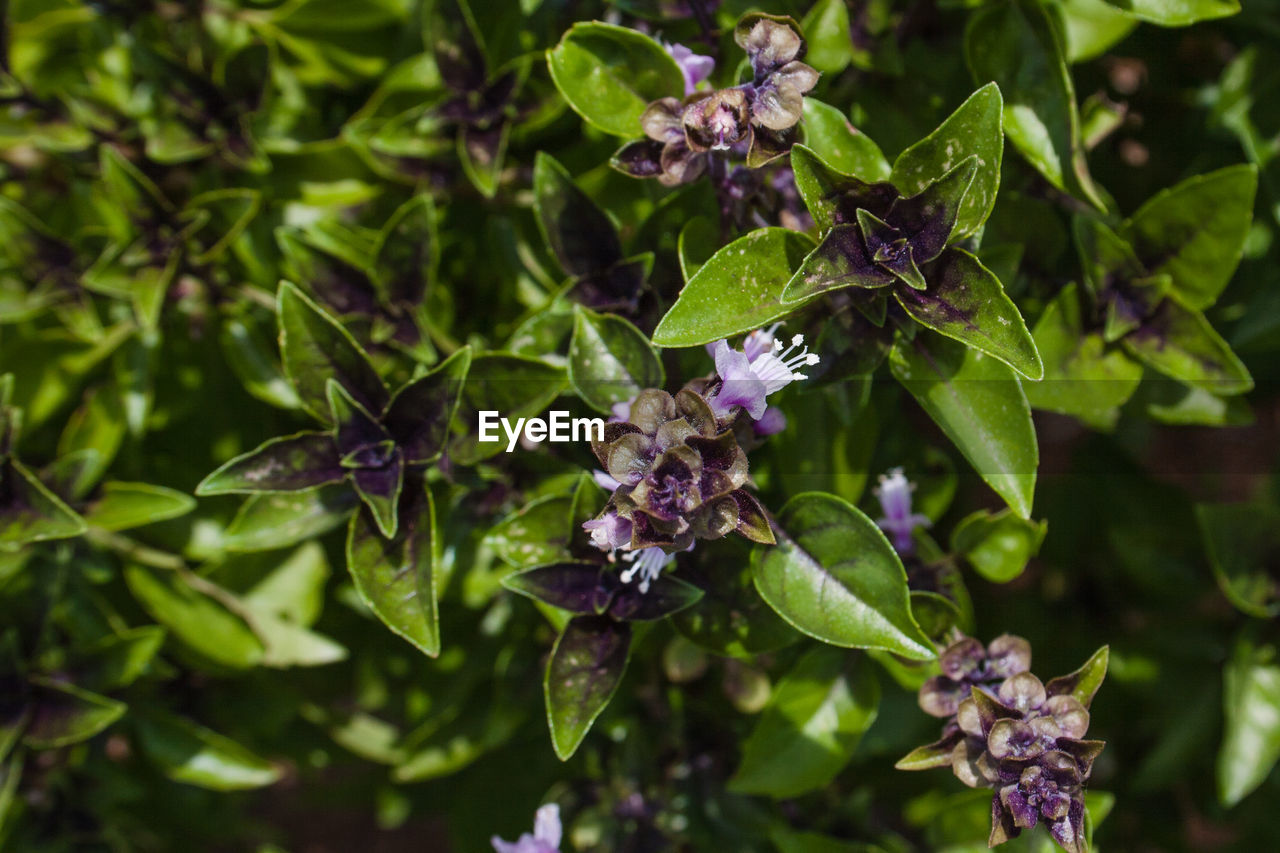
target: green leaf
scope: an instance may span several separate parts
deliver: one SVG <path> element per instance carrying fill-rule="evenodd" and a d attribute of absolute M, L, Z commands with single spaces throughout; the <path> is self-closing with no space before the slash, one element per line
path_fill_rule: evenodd
<path fill-rule="evenodd" d="M 1129 35 L 1139 23 L 1135 19 L 1104 0 L 1060 0 L 1059 4 L 1067 60 L 1073 64 L 1098 57 Z"/>
<path fill-rule="evenodd" d="M 580 22 L 575 24 L 546 55 L 552 79 L 572 109 L 589 123 L 614 136 L 630 138 L 641 136 L 640 117 L 650 102 L 666 96 L 681 97 L 684 90 L 684 79 L 678 65 L 655 40 L 634 30 L 598 22 Z"/>
<path fill-rule="evenodd" d="M 471 349 L 467 347 L 456 352 L 425 375 L 408 383 L 396 392 L 382 420 L 382 424 L 392 436 L 406 464 L 413 465 L 434 462 L 443 451 L 448 435 L 449 424 L 457 410 L 464 382 L 471 365 Z"/>
<path fill-rule="evenodd" d="M 1275 649 L 1271 647 L 1254 648 L 1242 641 L 1224 671 L 1223 711 L 1225 718 L 1225 730 L 1217 761 L 1217 787 L 1220 802 L 1229 809 L 1250 794 L 1267 778 L 1280 756 L 1280 666 L 1275 661 Z"/>
<path fill-rule="evenodd" d="M 896 287 L 893 292 L 896 299 L 908 315 L 925 326 L 999 359 L 1030 379 L 1039 380 L 1044 376 L 1044 369 L 1034 342 L 1017 308 L 1005 292 L 1000 280 L 973 255 L 957 247 L 949 247 L 929 272 L 927 289 L 922 291 L 911 288 Z"/>
<path fill-rule="evenodd" d="M 881 691 L 867 660 L 830 647 L 817 646 L 808 651 L 781 680 L 751 734 L 743 744 L 741 764 L 729 783 L 730 791 L 783 798 L 794 797 L 828 785 L 850 759 L 864 733 L 876 719 Z"/>
<path fill-rule="evenodd" d="M 770 831 L 769 837 L 780 853 L 881 853 L 881 848 L 867 844 L 847 841 L 813 832 L 793 830 L 784 826 L 777 826 Z"/>
<path fill-rule="evenodd" d="M 1110 4 L 1140 20 L 1170 27 L 1185 26 L 1199 21 L 1215 19 L 1238 14 L 1241 8 L 1239 0 L 1105 0 Z"/>
<path fill-rule="evenodd" d="M 253 450 L 229 460 L 205 478 L 196 488 L 196 494 L 202 496 L 225 494 L 269 492 L 292 492 L 340 482 L 347 476 L 347 470 L 341 466 L 338 450 L 330 434 L 323 432 L 303 432 L 296 435 L 271 439 Z"/>
<path fill-rule="evenodd" d="M 714 565 L 705 566 L 698 564 L 691 569 L 681 568 L 681 576 L 703 590 L 703 596 L 696 607 L 681 611 L 673 617 L 673 625 L 685 638 L 718 655 L 749 660 L 759 654 L 779 650 L 800 640 L 800 635 L 769 606 L 755 589 L 752 572 L 744 570 L 726 571 L 726 567 L 717 560 Z"/>
<path fill-rule="evenodd" d="M 602 273 L 622 258 L 622 245 L 615 226 L 606 213 L 577 185 L 564 167 L 547 152 L 538 152 L 533 167 L 534 205 L 539 227 L 548 245 L 568 275 L 579 278 Z"/>
<path fill-rule="evenodd" d="M 521 569 L 554 562 L 568 558 L 567 547 L 572 533 L 570 525 L 571 496 L 551 495 L 535 500 L 494 526 L 486 537 L 500 558 L 515 568 Z"/>
<path fill-rule="evenodd" d="M 807 34 L 804 62 L 821 72 L 834 75 L 844 70 L 853 59 L 853 49 L 848 4 L 843 0 L 818 0 L 801 21 L 801 30 Z M 806 112 L 813 99 L 805 98 Z"/>
<path fill-rule="evenodd" d="M 16 459 L 0 460 L 0 487 L 3 491 L 3 498 L 0 502 L 0 547 L 16 546 L 49 540 L 64 539 L 81 535 L 87 528 L 83 519 L 68 507 Z"/>
<path fill-rule="evenodd" d="M 1154 315 L 1144 319 L 1140 327 L 1121 339 L 1124 347 L 1131 355 L 1156 370 L 1178 381 L 1214 394 L 1227 396 L 1246 393 L 1255 386 L 1247 368 L 1212 327 L 1202 313 L 1183 304 L 1177 295 L 1169 294 L 1157 307 Z"/>
<path fill-rule="evenodd" d="M 331 571 L 324 548 L 317 542 L 311 541 L 300 546 L 265 577 L 256 583 L 243 597 L 245 604 L 277 615 L 299 625 L 308 626 L 313 624 L 319 616 L 324 602 L 325 586 Z"/>
<path fill-rule="evenodd" d="M 370 277 L 382 298 L 390 305 L 416 305 L 422 300 L 434 278 L 439 253 L 435 208 L 429 195 L 423 194 L 413 197 L 394 212 L 382 228 L 374 245 L 370 267 Z"/>
<path fill-rule="evenodd" d="M 860 207 L 882 208 L 886 210 L 898 194 L 891 185 L 880 183 L 870 176 L 856 176 L 842 172 L 805 145 L 794 145 L 789 154 L 797 188 L 820 233 L 825 234 L 837 221 L 851 224 L 854 220 L 855 210 Z"/>
<path fill-rule="evenodd" d="M 564 389 L 567 381 L 564 369 L 539 359 L 500 352 L 485 352 L 473 358 L 453 424 L 454 437 L 449 448 L 450 459 L 461 464 L 471 464 L 503 451 L 507 440 L 481 443 L 478 438 L 479 411 L 496 411 L 510 420 L 539 416 Z"/>
<path fill-rule="evenodd" d="M 127 708 L 125 704 L 61 681 L 40 676 L 33 676 L 29 679 L 33 689 L 30 701 L 32 708 L 30 719 L 22 738 L 23 744 L 33 749 L 53 749 L 68 746 L 88 739 L 101 732 L 122 717 Z"/>
<path fill-rule="evenodd" d="M 274 344 L 258 326 L 243 318 L 228 318 L 220 328 L 219 339 L 226 361 L 249 393 L 269 404 L 285 409 L 297 409 L 302 405 L 297 393 L 284 375 L 282 367 L 277 359 Z"/>
<path fill-rule="evenodd" d="M 574 330 L 569 350 L 568 365 L 569 381 L 581 398 L 595 409 L 608 413 L 614 403 L 630 401 L 644 388 L 661 387 L 665 382 L 665 375 L 660 359 L 644 334 L 628 321 L 620 317 L 598 314 L 580 306 L 574 308 Z"/>
<path fill-rule="evenodd" d="M 689 347 L 708 343 L 759 328 L 798 309 L 803 303 L 784 306 L 781 301 L 782 291 L 805 256 L 813 247 L 812 241 L 803 234 L 783 228 L 771 227 L 755 230 L 725 246 L 713 255 L 686 284 L 676 302 L 659 323 L 653 334 L 654 344 L 667 347 Z"/>
<path fill-rule="evenodd" d="M 85 520 L 91 526 L 111 531 L 119 531 L 183 516 L 195 508 L 196 502 L 191 496 L 173 489 L 142 483 L 130 483 L 109 481 L 103 484 L 100 496 L 88 506 L 84 513 Z"/>
<path fill-rule="evenodd" d="M 923 333 L 908 341 L 900 335 L 890 355 L 891 371 L 970 462 L 979 475 L 1023 518 L 1030 518 L 1038 461 L 1038 448 L 1029 406 L 1016 375 L 1005 365 L 995 359 L 950 340 Z"/>
<path fill-rule="evenodd" d="M 253 495 L 243 505 L 224 533 L 223 544 L 230 551 L 257 551 L 288 547 L 328 532 L 344 523 L 360 501 L 353 490 L 343 484 L 287 493 Z"/>
<path fill-rule="evenodd" d="M 1122 347 L 1107 344 L 1098 330 L 1085 332 L 1078 287 L 1073 283 L 1063 288 L 1042 313 L 1032 333 L 1045 368 L 1044 380 L 1022 384 L 1029 403 L 1035 408 L 1075 416 L 1094 427 L 1111 428 L 1119 417 L 1119 409 L 1134 393 L 1142 379 L 1143 366 L 1127 356 Z"/>
<path fill-rule="evenodd" d="M 386 389 L 364 352 L 340 323 L 289 282 L 281 282 L 278 294 L 278 318 L 281 350 L 285 372 L 308 411 L 324 423 L 330 423 L 330 413 L 326 391 L 326 383 L 333 378 L 370 412 L 381 413 L 389 402 Z"/>
<path fill-rule="evenodd" d="M 155 625 L 148 625 L 125 630 L 117 634 L 107 636 L 85 648 L 76 654 L 78 661 L 74 668 L 76 673 L 76 683 L 96 691 L 112 691 L 129 685 L 144 673 L 159 650 L 166 636 L 165 628 Z"/>
<path fill-rule="evenodd" d="M 596 719 L 603 711 L 617 689 L 627 666 L 631 643 L 630 625 L 601 616 L 579 616 L 571 620 L 558 638 L 549 660 L 544 681 L 547 713 L 554 751 L 565 762 L 573 755 Z"/>
<path fill-rule="evenodd" d="M 936 656 L 933 648 L 911 616 L 905 571 L 896 553 L 875 523 L 850 504 L 835 496 L 821 493 L 805 493 L 790 500 L 778 517 L 778 545 L 754 549 L 752 561 L 756 589 L 775 611 L 798 630 L 832 645 L 887 650 L 911 659 L 928 660 Z"/>
<path fill-rule="evenodd" d="M 1046 7 L 1033 0 L 1017 0 L 980 9 L 970 18 L 965 37 L 965 55 L 977 82 L 995 81 L 1004 98 L 1003 124 L 1006 135 L 1023 156 L 1054 186 L 1078 196 L 1101 210 L 1105 208 L 1088 172 L 1073 84 L 1066 65 L 1062 40 Z"/>
<path fill-rule="evenodd" d="M 1196 505 L 1196 514 L 1215 577 L 1223 593 L 1234 605 L 1249 615 L 1265 619 L 1280 615 L 1280 579 L 1275 576 L 1274 556 L 1280 553 L 1280 509 L 1271 504 L 1258 503 Z"/>
<path fill-rule="evenodd" d="M 976 233 L 986 221 L 994 206 L 999 185 L 1003 150 L 1002 101 L 1000 88 L 991 82 L 974 93 L 928 136 L 903 151 L 895 161 L 889 180 L 906 196 L 916 195 L 970 156 L 977 156 L 978 170 L 964 197 L 952 236 L 953 242 Z"/>
<path fill-rule="evenodd" d="M 1090 707 L 1092 700 L 1101 686 L 1107 673 L 1110 655 L 1109 646 L 1102 646 L 1078 669 L 1072 673 L 1051 679 L 1045 685 L 1048 696 L 1069 695 L 1077 700 L 1086 708 Z"/>
<path fill-rule="evenodd" d="M 867 181 L 883 181 L 889 179 L 890 167 L 879 147 L 865 134 L 855 128 L 840 110 L 811 97 L 805 97 L 803 122 L 805 145 L 823 161 L 844 174 L 857 176 Z M 843 0 L 837 0 L 834 4 L 844 8 Z M 806 61 L 812 63 L 812 51 L 807 56 Z"/>
<path fill-rule="evenodd" d="M 1203 309 L 1214 303 L 1231 278 L 1240 259 L 1251 224 L 1258 179 L 1257 166 L 1251 164 L 1234 166 L 1191 178 L 1153 196 L 1122 227 L 1119 235 L 1129 241 L 1150 275 L 1167 274 L 1172 277 L 1174 289 L 1189 307 Z"/>
<path fill-rule="evenodd" d="M 137 565 L 131 565 L 124 568 L 124 577 L 133 595 L 154 620 L 168 629 L 173 637 L 202 658 L 224 667 L 242 669 L 256 666 L 262 661 L 264 646 L 243 618 L 230 610 L 222 603 L 197 590 L 182 576 L 172 572 L 164 572 Z"/>
<path fill-rule="evenodd" d="M 280 768 L 255 754 L 239 743 L 186 719 L 153 711 L 135 719 L 135 730 L 143 752 L 158 765 L 165 776 L 175 781 L 217 791 L 233 791 L 263 787 L 278 781 L 283 774 Z"/>
<path fill-rule="evenodd" d="M 396 537 L 388 539 L 382 535 L 368 509 L 363 507 L 351 520 L 346 547 L 348 569 L 361 599 L 384 624 L 427 655 L 434 657 L 440 653 L 440 640 L 435 569 L 439 544 L 435 526 L 434 508 L 430 492 L 420 477 L 408 478 L 400 497 L 398 512 L 399 522 Z"/>
<path fill-rule="evenodd" d="M 1037 554 L 1047 532 L 1047 522 L 1037 522 L 1019 518 L 1007 509 L 996 513 L 981 509 L 963 519 L 953 531 L 951 538 L 952 551 L 963 556 L 984 578 L 997 583 L 1006 583 L 1021 575 L 1028 561 Z"/>

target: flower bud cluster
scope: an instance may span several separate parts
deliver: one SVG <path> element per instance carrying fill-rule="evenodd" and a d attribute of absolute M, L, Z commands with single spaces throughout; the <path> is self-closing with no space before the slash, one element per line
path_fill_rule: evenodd
<path fill-rule="evenodd" d="M 966 636 L 953 642 L 938 659 L 943 673 L 927 680 L 918 693 L 921 709 L 933 716 L 946 719 L 941 740 L 916 750 L 897 764 L 901 770 L 948 766 L 966 786 L 993 788 L 991 846 L 1005 842 L 1043 820 L 1055 842 L 1071 853 L 1086 851 L 1083 790 L 1104 742 L 1084 739 L 1090 724 L 1088 704 L 1098 683 L 1090 671 L 1093 660 L 1077 673 L 1052 680 L 1047 685 L 1029 671 L 1032 651 L 1025 639 L 1003 635 L 986 647 Z"/>

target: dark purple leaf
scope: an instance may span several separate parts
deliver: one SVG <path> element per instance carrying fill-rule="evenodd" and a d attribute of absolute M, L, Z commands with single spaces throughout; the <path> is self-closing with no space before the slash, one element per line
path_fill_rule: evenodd
<path fill-rule="evenodd" d="M 49 749 L 63 747 L 88 739 L 108 727 L 123 715 L 126 709 L 125 704 L 78 688 L 73 685 L 42 677 L 33 677 L 30 698 L 31 715 L 23 737 L 24 744 L 35 749 Z"/>
<path fill-rule="evenodd" d="M 574 562 L 543 566 L 506 576 L 502 582 L 508 589 L 558 608 L 577 614 L 601 614 L 608 607 L 618 583 L 616 572 L 598 563 Z"/>
<path fill-rule="evenodd" d="M 389 539 L 396 535 L 398 524 L 398 508 L 401 491 L 404 483 L 404 465 L 397 451 L 384 466 L 373 468 L 357 468 L 351 471 L 353 483 L 357 492 L 374 517 L 380 531 Z"/>
<path fill-rule="evenodd" d="M 566 760 L 573 755 L 595 720 L 607 705 L 622 679 L 629 658 L 631 631 L 628 624 L 617 622 L 605 616 L 578 616 L 570 621 L 557 641 L 549 660 L 544 682 L 549 725 L 554 749 L 561 760 Z"/>
<path fill-rule="evenodd" d="M 879 288 L 892 284 L 896 278 L 875 264 L 867 250 L 860 227 L 854 224 L 839 224 L 832 228 L 822 242 L 803 262 L 800 268 L 788 283 L 782 295 L 783 303 L 799 302 L 822 292 L 848 287 Z"/>
<path fill-rule="evenodd" d="M 409 383 L 397 391 L 383 418 L 383 425 L 395 440 L 406 463 L 410 465 L 429 463 L 439 456 L 447 439 L 449 424 L 455 412 L 471 359 L 471 349 L 464 348 L 447 359 L 426 375 Z"/>
<path fill-rule="evenodd" d="M 896 200 L 886 218 L 908 237 L 916 263 L 923 265 L 937 258 L 947 244 L 954 229 L 964 197 L 978 170 L 978 162 L 976 156 L 971 156 L 915 196 Z"/>
<path fill-rule="evenodd" d="M 380 378 L 363 351 L 341 324 L 290 283 L 282 282 L 278 295 L 278 318 L 282 356 L 285 372 L 308 410 L 327 424 L 331 418 L 326 388 L 329 379 L 335 380 L 370 412 L 383 412 L 389 396 Z"/>
<path fill-rule="evenodd" d="M 646 139 L 627 143 L 614 154 L 609 163 L 615 169 L 633 177 L 642 178 L 657 177 L 663 173 L 662 156 L 665 143 L 654 140 Z"/>
<path fill-rule="evenodd" d="M 390 437 L 379 421 L 342 386 L 335 380 L 330 379 L 327 385 L 329 408 L 335 428 L 335 444 L 347 467 L 356 467 L 347 462 L 348 458 L 359 452 L 385 443 Z"/>
<path fill-rule="evenodd" d="M 384 225 L 375 248 L 371 267 L 374 281 L 384 301 L 390 305 L 416 306 L 421 302 L 434 275 L 438 252 L 436 233 L 436 212 L 429 195 L 417 195 L 399 208 Z"/>
<path fill-rule="evenodd" d="M 704 595 L 700 588 L 665 573 L 652 581 L 647 591 L 642 592 L 636 584 L 621 584 L 608 607 L 608 615 L 619 621 L 656 621 L 677 613 L 695 604 Z"/>
<path fill-rule="evenodd" d="M 729 494 L 738 504 L 738 520 L 736 531 L 749 540 L 764 544 L 776 544 L 776 539 L 771 528 L 768 517 L 756 498 L 751 494 L 742 489 L 737 489 Z"/>
<path fill-rule="evenodd" d="M 548 243 L 566 273 L 576 278 L 601 274 L 622 259 L 622 246 L 615 227 L 608 217 L 573 181 L 565 169 L 549 154 L 539 152 L 535 161 L 533 181 L 537 219 Z"/>
<path fill-rule="evenodd" d="M 292 436 L 271 439 L 254 450 L 230 460 L 205 478 L 196 489 L 198 496 L 234 493 L 297 491 L 340 481 L 347 475 L 340 463 L 340 454 L 329 433 L 305 432 Z"/>

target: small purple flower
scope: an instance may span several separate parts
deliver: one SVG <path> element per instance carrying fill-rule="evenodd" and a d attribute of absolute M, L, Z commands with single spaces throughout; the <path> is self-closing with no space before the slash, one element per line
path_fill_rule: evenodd
<path fill-rule="evenodd" d="M 672 555 L 668 554 L 660 547 L 651 547 L 633 551 L 625 552 L 622 556 L 623 560 L 631 563 L 630 567 L 621 573 L 620 577 L 623 583 L 631 583 L 638 575 L 639 579 L 639 589 L 642 594 L 647 593 L 651 584 L 661 573 L 664 566 L 673 559 Z"/>
<path fill-rule="evenodd" d="M 558 853 L 562 835 L 562 829 L 558 805 L 553 803 L 542 806 L 536 811 L 534 833 L 523 833 L 516 842 L 507 842 L 496 836 L 491 838 L 491 843 L 496 853 Z"/>
<path fill-rule="evenodd" d="M 621 483 L 616 479 L 606 472 L 595 468 L 592 473 L 593 479 L 596 484 L 605 490 L 612 493 L 620 487 Z"/>
<path fill-rule="evenodd" d="M 803 345 L 803 335 L 797 334 L 792 339 L 790 348 L 783 349 L 780 341 L 772 340 L 767 352 L 759 351 L 762 339 L 752 340 L 750 335 L 744 345 L 744 350 L 750 349 L 754 357 L 747 352 L 731 349 L 724 339 L 715 344 L 714 355 L 717 373 L 722 381 L 721 388 L 707 401 L 718 418 L 728 417 L 734 406 L 742 406 L 754 420 L 761 420 L 767 408 L 766 397 L 793 382 L 807 378 L 797 369 L 819 363 L 819 356 L 803 348 L 798 354 L 792 355 L 792 350 Z M 765 333 L 772 338 L 771 330 Z"/>
<path fill-rule="evenodd" d="M 699 84 L 708 78 L 713 71 L 715 66 L 714 58 L 693 53 L 691 49 L 681 44 L 664 44 L 665 49 L 672 57 L 680 68 L 684 77 L 685 85 L 685 97 L 694 94 Z"/>
<path fill-rule="evenodd" d="M 781 409 L 775 406 L 768 406 L 760 418 L 753 423 L 753 432 L 760 437 L 766 437 L 784 431 L 787 425 L 787 419 Z"/>
<path fill-rule="evenodd" d="M 891 535 L 895 549 L 901 554 L 911 554 L 914 547 L 912 533 L 917 526 L 929 527 L 932 521 L 925 515 L 912 512 L 911 492 L 915 486 L 905 477 L 902 467 L 891 469 L 887 475 L 881 475 L 879 479 L 880 485 L 875 490 L 885 516 L 877 520 L 877 524 L 885 531 Z"/>
<path fill-rule="evenodd" d="M 635 398 L 633 398 L 615 403 L 611 407 L 611 415 L 607 421 L 611 423 L 628 421 L 630 418 L 630 410 Z"/>
<path fill-rule="evenodd" d="M 600 517 L 584 522 L 582 527 L 589 532 L 592 545 L 597 548 L 604 551 L 612 551 L 616 549 L 625 547 L 631 542 L 633 526 L 631 521 L 618 515 L 616 511 L 610 510 Z"/>

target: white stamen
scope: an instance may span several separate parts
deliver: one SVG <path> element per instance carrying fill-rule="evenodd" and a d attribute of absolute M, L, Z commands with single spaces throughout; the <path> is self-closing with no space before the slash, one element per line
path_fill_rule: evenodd
<path fill-rule="evenodd" d="M 623 571 L 620 577 L 623 583 L 631 583 L 636 576 L 640 577 L 639 589 L 642 594 L 647 593 L 652 582 L 660 575 L 663 567 L 673 558 L 659 547 L 650 547 L 635 551 L 629 551 L 622 554 L 622 560 L 632 563 L 631 567 Z"/>

